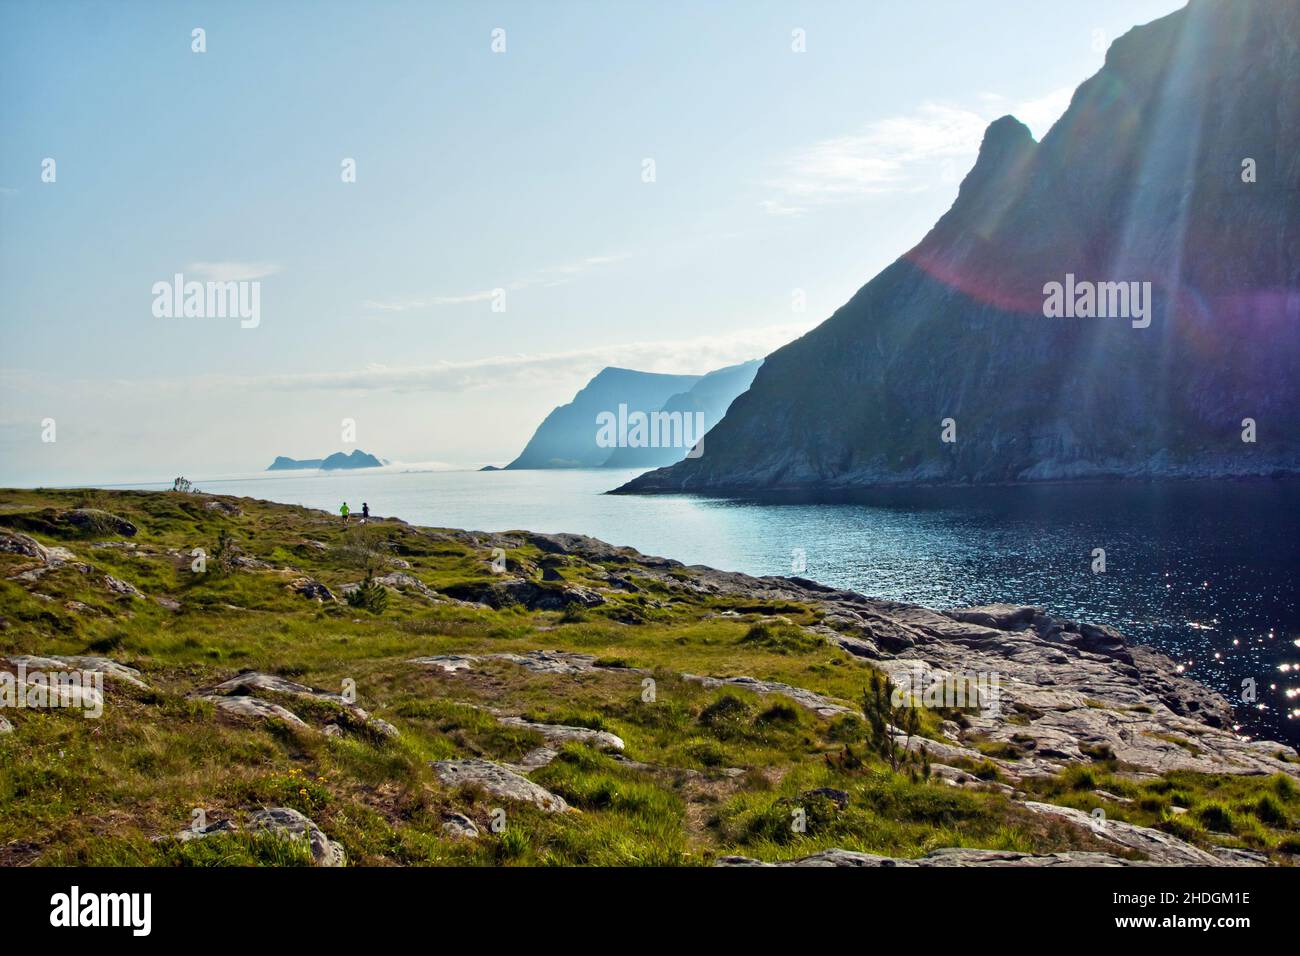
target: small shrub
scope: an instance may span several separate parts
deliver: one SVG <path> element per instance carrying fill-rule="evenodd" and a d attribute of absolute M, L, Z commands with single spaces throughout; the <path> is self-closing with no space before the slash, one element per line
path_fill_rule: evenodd
<path fill-rule="evenodd" d="M 1197 820 L 1207 830 L 1225 833 L 1234 833 L 1237 824 L 1232 811 L 1221 803 L 1212 802 L 1203 805 L 1193 812 Z"/>
<path fill-rule="evenodd" d="M 365 610 L 377 616 L 382 614 L 386 610 L 389 598 L 387 588 L 375 581 L 368 575 L 362 584 L 348 594 L 346 598 L 348 604 L 352 607 Z"/>
<path fill-rule="evenodd" d="M 756 719 L 756 723 L 760 725 L 776 723 L 790 725 L 797 725 L 800 720 L 800 713 L 796 707 L 788 703 L 778 702 L 761 712 Z"/>
<path fill-rule="evenodd" d="M 713 768 L 725 766 L 727 762 L 727 754 L 724 748 L 716 742 L 711 740 L 700 740 L 688 744 L 684 749 L 685 754 L 705 767 Z"/>
<path fill-rule="evenodd" d="M 1266 793 L 1261 795 L 1251 808 L 1251 811 L 1258 820 L 1267 825 L 1275 827 L 1284 828 L 1289 827 L 1289 817 L 1282 805 L 1272 794 Z"/>
<path fill-rule="evenodd" d="M 891 679 L 877 671 L 873 671 L 869 685 L 863 694 L 862 706 L 868 732 L 867 744 L 896 771 L 906 764 L 925 765 L 928 777 L 928 759 L 910 750 L 910 739 L 920 731 L 919 707 L 910 706 L 910 701 L 903 700 L 895 707 L 896 690 Z M 896 739 L 900 733 L 906 740 L 901 745 Z"/>
<path fill-rule="evenodd" d="M 721 734 L 731 734 L 743 732 L 746 727 L 751 711 L 750 705 L 734 695 L 727 693 L 703 708 L 697 720 L 701 725 Z"/>
<path fill-rule="evenodd" d="M 566 605 L 559 619 L 561 623 L 584 623 L 589 621 L 589 616 L 581 605 L 574 603 Z"/>
<path fill-rule="evenodd" d="M 518 827 L 508 827 L 499 834 L 494 847 L 496 861 L 503 862 L 520 859 L 526 856 L 531 848 L 531 840 L 528 834 Z"/>
<path fill-rule="evenodd" d="M 1296 786 L 1290 777 L 1282 774 L 1277 774 L 1272 779 L 1272 784 L 1275 794 L 1284 801 L 1291 801 L 1296 795 L 1297 791 Z"/>
<path fill-rule="evenodd" d="M 1174 815 L 1161 822 L 1159 828 L 1165 832 L 1190 842 L 1204 836 L 1203 831 L 1191 821 L 1187 819 L 1187 815 Z"/>
<path fill-rule="evenodd" d="M 849 742 L 861 740 L 866 732 L 866 725 L 862 719 L 852 714 L 844 714 L 834 719 L 829 726 L 827 735 L 830 740 L 842 742 Z"/>
<path fill-rule="evenodd" d="M 770 624 L 766 622 L 761 622 L 752 626 L 740 640 L 740 643 L 761 647 L 780 654 L 808 653 L 824 646 L 825 642 L 821 637 L 811 633 L 800 627 L 786 623 Z"/>
<path fill-rule="evenodd" d="M 124 633 L 119 631 L 106 636 L 92 640 L 87 645 L 88 649 L 95 654 L 108 654 L 122 647 L 125 639 Z"/>

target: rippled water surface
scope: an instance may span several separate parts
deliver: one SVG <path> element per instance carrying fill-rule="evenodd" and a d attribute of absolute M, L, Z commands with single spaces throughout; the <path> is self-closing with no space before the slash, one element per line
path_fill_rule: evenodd
<path fill-rule="evenodd" d="M 1286 692 L 1300 685 L 1300 621 L 1295 592 L 1300 556 L 1300 484 L 1273 482 L 1080 485 L 908 490 L 818 501 L 713 499 L 678 496 L 627 497 L 602 494 L 635 474 L 616 471 L 444 472 L 405 473 L 387 471 L 263 476 L 197 482 L 203 490 L 336 510 L 342 500 L 418 524 L 493 531 L 517 529 L 582 533 L 677 560 L 756 574 L 789 574 L 803 552 L 807 577 L 873 595 L 943 608 L 996 601 L 1039 605 L 1058 616 L 1105 623 L 1184 662 L 1192 674 L 1240 702 L 1244 681 L 1254 680 L 1259 699 L 1238 709 L 1248 731 L 1300 741 L 1300 696 Z M 1093 550 L 1105 549 L 1106 573 L 1093 573 Z"/>

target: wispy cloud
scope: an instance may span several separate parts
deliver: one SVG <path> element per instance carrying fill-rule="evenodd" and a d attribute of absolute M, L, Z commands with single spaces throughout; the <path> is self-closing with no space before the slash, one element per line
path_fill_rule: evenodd
<path fill-rule="evenodd" d="M 569 283 L 590 270 L 622 261 L 629 257 L 625 254 L 593 256 L 558 266 L 542 268 L 513 279 L 498 288 L 513 291 L 534 287 L 554 287 Z M 366 300 L 362 304 L 363 308 L 374 312 L 393 313 L 422 310 L 437 307 L 470 304 L 491 300 L 497 295 L 498 289 L 494 288 L 455 294 L 446 294 L 417 297 Z"/>
<path fill-rule="evenodd" d="M 223 282 L 253 280 L 263 278 L 280 272 L 281 268 L 278 264 L 266 262 L 219 262 L 199 261 L 188 264 L 185 268 L 186 273 L 195 273 L 209 280 Z"/>
<path fill-rule="evenodd" d="M 811 320 L 751 328 L 723 334 L 668 340 L 647 340 L 606 346 L 543 353 L 502 355 L 417 366 L 370 365 L 356 370 L 247 376 L 211 375 L 171 379 L 78 379 L 59 382 L 59 394 L 79 392 L 117 399 L 135 393 L 152 396 L 165 392 L 200 394 L 215 391 L 227 394 L 284 391 L 428 391 L 453 393 L 479 388 L 510 390 L 533 385 L 582 382 L 606 366 L 631 367 L 642 371 L 696 374 L 764 356 L 810 330 L 817 322 Z M 0 368 L 0 398 L 44 394 L 47 378 L 35 372 Z M 17 417 L 30 426 L 30 415 Z"/>
<path fill-rule="evenodd" d="M 559 381 L 585 380 L 606 366 L 629 367 L 644 371 L 695 374 L 764 356 L 809 330 L 816 323 L 808 321 L 747 329 L 723 335 L 694 337 L 676 340 L 642 341 L 603 347 L 546 353 L 492 356 L 474 360 L 405 367 L 374 365 L 351 371 L 284 375 L 240 382 L 243 387 L 261 387 L 273 390 L 419 390 L 456 392 L 477 388 L 513 388 Z"/>
<path fill-rule="evenodd" d="M 374 311 L 397 313 L 440 306 L 465 304 L 490 300 L 494 295 L 496 290 L 482 290 L 461 295 L 443 296 L 434 296 L 425 298 L 395 299 L 382 301 L 368 300 L 362 303 L 363 308 Z"/>
<path fill-rule="evenodd" d="M 922 104 L 914 114 L 883 118 L 852 134 L 821 140 L 795 152 L 777 165 L 777 173 L 764 184 L 773 194 L 759 201 L 762 209 L 769 214 L 786 216 L 801 215 L 816 206 L 858 200 L 886 194 L 918 192 L 932 187 L 936 182 L 951 183 L 959 179 L 974 160 L 988 123 L 1007 112 L 1015 114 L 1039 137 L 1067 107 L 1074 88 L 1063 88 L 1031 101 L 1012 103 L 997 95 L 985 94 L 978 109 L 931 102 Z"/>

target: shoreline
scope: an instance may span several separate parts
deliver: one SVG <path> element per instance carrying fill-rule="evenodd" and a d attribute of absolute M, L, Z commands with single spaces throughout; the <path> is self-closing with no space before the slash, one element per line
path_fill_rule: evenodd
<path fill-rule="evenodd" d="M 204 831 L 200 840 L 235 840 L 243 816 L 270 811 L 346 841 L 348 861 L 393 862 L 394 834 L 425 825 L 353 780 L 355 747 L 369 754 L 360 766 L 419 780 L 458 835 L 457 861 L 487 863 L 497 841 L 477 838 L 491 807 L 510 800 L 512 825 L 531 828 L 522 854 L 551 845 L 555 815 L 591 842 L 555 844 L 569 862 L 614 862 L 606 828 L 629 826 L 600 794 L 627 792 L 659 815 L 650 839 L 619 828 L 623 845 L 667 863 L 996 866 L 1257 865 L 1286 861 L 1299 843 L 1265 800 L 1266 822 L 1219 823 L 1265 799 L 1300 800 L 1300 758 L 1292 745 L 1240 736 L 1230 704 L 1169 659 L 1108 627 L 1054 617 L 1032 606 L 988 605 L 939 611 L 790 577 L 760 577 L 691 565 L 577 534 L 488 533 L 412 525 L 397 517 L 349 525 L 318 509 L 208 493 L 107 491 L 88 511 L 73 493 L 0 491 L 0 560 L 9 594 L 2 666 L 103 673 L 105 745 L 89 721 L 12 711 L 0 737 L 26 745 L 49 733 L 74 754 L 94 753 L 104 768 L 102 801 L 147 837 L 145 859 L 171 866 L 201 848 L 166 840 L 179 810 L 151 797 L 154 773 L 140 774 L 133 742 L 173 734 L 164 773 L 191 774 L 183 754 L 196 745 L 209 797 L 184 795 L 186 808 L 214 800 L 232 824 Z M 331 796 L 281 810 L 266 796 L 230 805 L 219 794 L 264 791 L 235 781 L 259 770 L 245 758 L 254 744 L 264 753 L 309 754 Z M 862 750 L 864 685 L 887 678 L 908 703 L 888 718 L 885 750 Z M 743 821 L 760 808 L 782 832 L 791 801 L 812 813 L 821 836 L 778 845 Z M 357 802 L 386 822 L 373 839 L 348 827 L 348 808 Z M 938 805 L 966 820 L 960 841 L 930 816 Z M 115 839 L 89 829 L 84 860 Z M 195 544 L 209 550 L 207 573 L 194 572 Z M 40 813 L 24 799 L 9 816 Z M 365 709 L 345 691 L 353 679 Z M 974 698 L 944 696 L 965 685 Z"/>

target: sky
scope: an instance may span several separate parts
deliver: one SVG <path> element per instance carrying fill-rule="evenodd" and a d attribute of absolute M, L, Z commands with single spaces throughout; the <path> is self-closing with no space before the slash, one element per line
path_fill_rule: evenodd
<path fill-rule="evenodd" d="M 490 2 L 90 2 L 2 0 L 0 29 L 0 485 L 62 485 L 199 478 L 260 471 L 277 455 L 316 457 L 355 447 L 412 467 L 502 465 L 516 455 L 542 418 L 606 365 L 693 374 L 767 354 L 824 320 L 875 274 L 915 244 L 952 202 L 989 122 L 1011 112 L 1041 138 L 1120 34 L 1182 6 L 1177 0 L 918 0 L 914 2 Z M 156 285 L 180 273 L 186 281 L 241 281 L 259 290 L 257 323 L 228 316 L 158 316 Z"/>

